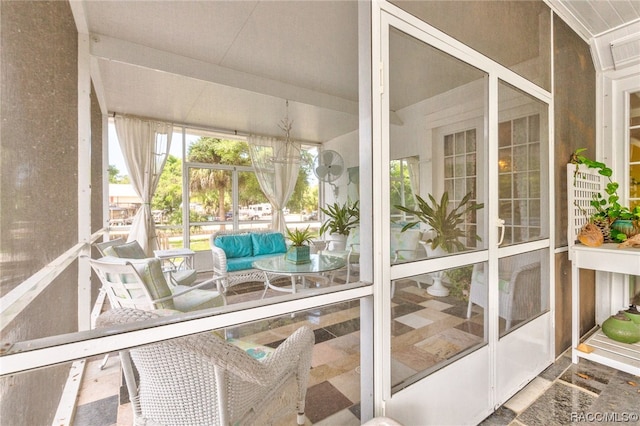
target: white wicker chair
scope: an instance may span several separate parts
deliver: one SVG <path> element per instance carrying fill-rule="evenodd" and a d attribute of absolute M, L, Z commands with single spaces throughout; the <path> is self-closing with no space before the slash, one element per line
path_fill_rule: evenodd
<path fill-rule="evenodd" d="M 205 333 L 171 340 L 121 352 L 121 358 L 126 381 L 131 398 L 136 424 L 222 425 L 251 424 L 261 425 L 280 424 L 278 418 L 298 412 L 297 424 L 304 424 L 305 399 L 314 343 L 314 333 L 307 327 L 301 327 L 282 343 L 271 356 L 263 362 L 256 361 L 241 349 L 223 340 L 213 333 Z M 98 326 L 104 326 L 129 323 L 160 317 L 157 312 L 128 309 L 118 309 L 105 312 L 98 319 Z M 132 359 L 141 379 L 138 387 L 131 366 Z"/>
<path fill-rule="evenodd" d="M 499 315 L 506 320 L 505 330 L 510 330 L 513 320 L 526 320 L 541 312 L 541 299 L 540 262 L 522 263 L 519 255 L 517 261 L 513 261 L 513 269 L 505 275 L 505 279 L 500 278 L 499 287 Z M 487 290 L 483 265 L 477 263 L 473 268 L 467 314 L 467 318 L 471 317 L 473 304 L 483 307 L 487 307 Z"/>

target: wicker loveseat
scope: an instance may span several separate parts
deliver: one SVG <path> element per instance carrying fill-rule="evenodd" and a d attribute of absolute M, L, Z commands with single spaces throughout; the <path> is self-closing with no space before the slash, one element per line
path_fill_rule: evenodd
<path fill-rule="evenodd" d="M 282 233 L 269 230 L 240 230 L 236 231 L 219 231 L 211 235 L 210 242 L 213 258 L 213 269 L 214 279 L 221 283 L 224 291 L 229 287 L 241 283 L 255 281 L 264 281 L 264 272 L 253 268 L 252 264 L 255 260 L 275 256 L 280 256 L 286 253 L 287 247 L 285 239 Z"/>

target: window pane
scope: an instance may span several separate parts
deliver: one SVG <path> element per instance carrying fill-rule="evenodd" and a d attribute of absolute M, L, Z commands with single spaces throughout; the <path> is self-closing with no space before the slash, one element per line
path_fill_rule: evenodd
<path fill-rule="evenodd" d="M 452 362 L 462 354 L 472 351 L 484 345 L 486 341 L 486 312 L 487 288 L 484 282 L 483 265 L 475 264 L 411 277 L 392 283 L 393 300 L 391 332 L 391 366 L 392 390 L 398 390 L 416 381 L 443 366 Z M 451 293 L 445 297 L 437 297 L 427 293 L 427 289 L 437 282 L 444 283 Z"/>
<path fill-rule="evenodd" d="M 640 204 L 640 92 L 637 92 L 629 94 L 629 156 L 630 160 L 629 171 L 630 176 L 629 183 L 629 199 L 630 209 Z"/>
<path fill-rule="evenodd" d="M 548 163 L 544 159 L 548 158 L 546 137 L 547 133 L 547 108 L 544 104 L 500 81 L 499 90 L 499 130 L 499 170 L 499 182 L 500 212 L 501 218 L 506 220 L 506 234 L 503 245 L 507 245 L 534 240 L 548 236 L 548 226 L 549 202 L 547 193 L 542 193 L 541 188 L 547 187 Z M 529 226 L 534 226 L 536 230 L 529 230 Z M 534 207 L 539 210 L 533 212 Z"/>
<path fill-rule="evenodd" d="M 499 262 L 499 328 L 501 337 L 516 327 L 536 317 L 549 309 L 549 298 L 548 287 L 540 277 L 548 276 L 548 260 L 547 249 L 534 252 L 503 258 Z M 523 228 L 519 238 L 523 240 L 532 238 L 528 228 Z"/>

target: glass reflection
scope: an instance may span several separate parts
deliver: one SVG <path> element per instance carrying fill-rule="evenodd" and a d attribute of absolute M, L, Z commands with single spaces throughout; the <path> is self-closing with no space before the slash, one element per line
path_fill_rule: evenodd
<path fill-rule="evenodd" d="M 541 281 L 541 276 L 548 276 L 548 263 L 546 254 L 547 250 L 543 250 L 502 258 L 499 262 L 499 278 L 498 282 L 499 300 L 499 329 L 500 337 L 549 309 L 549 288 Z M 481 282 L 477 280 L 472 285 Z"/>
<path fill-rule="evenodd" d="M 503 246 L 540 239 L 548 236 L 548 210 L 549 203 L 548 194 L 541 192 L 541 188 L 547 187 L 548 175 L 548 150 L 547 136 L 548 132 L 548 118 L 546 105 L 502 82 L 499 86 L 499 160 L 498 165 L 500 218 L 505 220 L 505 230 Z"/>
<path fill-rule="evenodd" d="M 417 254 L 399 260 L 409 261 L 451 254 L 455 252 L 482 248 L 486 242 L 483 205 L 486 196 L 484 170 L 480 165 L 485 159 L 486 144 L 481 135 L 484 135 L 484 104 L 486 74 L 392 27 L 390 31 L 389 100 L 393 118 L 390 125 L 391 191 L 390 195 L 391 215 L 391 241 L 392 263 L 397 261 L 392 254 L 398 249 L 397 242 L 403 242 L 403 250 L 412 250 Z M 403 159 L 413 159 L 408 163 L 416 168 L 412 178 L 402 178 L 397 171 Z M 405 192 L 415 195 L 402 198 L 398 183 L 407 181 Z"/>
<path fill-rule="evenodd" d="M 629 199 L 630 207 L 633 208 L 640 204 L 640 92 L 629 93 L 629 183 Z"/>
<path fill-rule="evenodd" d="M 486 324 L 485 303 L 478 301 L 486 299 L 486 287 L 474 286 L 474 276 L 484 269 L 480 263 L 402 279 L 392 283 L 391 366 L 392 386 L 397 390 L 416 381 L 439 368 L 484 345 L 486 341 Z M 431 295 L 428 291 L 438 279 L 448 290 L 449 295 L 442 297 Z"/>

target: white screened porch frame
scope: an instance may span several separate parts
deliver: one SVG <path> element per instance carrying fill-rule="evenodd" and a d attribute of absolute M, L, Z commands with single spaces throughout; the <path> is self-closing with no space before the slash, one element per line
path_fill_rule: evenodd
<path fill-rule="evenodd" d="M 391 395 L 390 322 L 390 286 L 384 285 L 391 280 L 430 272 L 440 267 L 440 259 L 391 266 L 385 265 L 375 283 L 377 336 L 374 359 L 376 363 L 375 371 L 383 372 L 374 379 L 376 394 L 382 397 L 381 405 L 376 406 L 376 415 L 398 416 L 401 422 L 479 422 L 492 412 L 493 408 L 505 401 L 537 375 L 512 370 L 499 377 L 496 366 L 499 361 L 512 354 L 522 358 L 528 355 L 520 350 L 518 333 L 511 333 L 503 338 L 498 338 L 498 315 L 489 315 L 487 340 L 494 343 L 494 347 L 484 347 L 456 362 L 477 377 L 482 370 L 486 377 L 479 377 L 488 384 L 483 394 L 489 402 L 486 407 L 469 406 L 467 412 L 474 411 L 473 417 L 459 413 L 451 413 L 446 419 L 430 414 L 425 418 L 426 405 L 444 407 L 442 389 L 459 378 L 448 365 L 429 376 Z M 388 52 L 389 27 L 394 27 L 483 71 L 488 72 L 487 107 L 489 146 L 497 146 L 498 124 L 498 90 L 500 83 L 505 83 L 544 103 L 548 110 L 547 145 L 548 150 L 553 144 L 553 97 L 551 92 L 543 89 L 510 70 L 391 4 L 377 2 L 373 8 L 374 24 L 380 22 L 380 29 L 374 28 L 374 40 L 380 40 L 380 46 L 373 45 L 373 64 L 380 64 L 382 71 L 373 73 L 374 102 L 373 106 L 374 132 L 380 131 L 379 137 L 383 142 L 379 152 L 374 154 L 374 182 L 381 182 L 382 199 L 378 202 L 382 212 L 390 212 L 388 179 L 389 143 L 388 139 L 389 107 L 385 94 L 389 86 L 389 73 L 384 52 Z M 532 336 L 538 345 L 544 348 L 544 353 L 536 354 L 535 363 L 549 365 L 554 361 L 555 341 L 552 331 L 555 301 L 554 293 L 550 289 L 555 275 L 553 257 L 554 231 L 551 227 L 554 222 L 554 171 L 549 167 L 545 172 L 548 179 L 550 227 L 549 238 L 498 249 L 498 198 L 494 197 L 486 200 L 488 233 L 487 238 L 488 250 L 463 256 L 483 257 L 489 261 L 489 276 L 498 276 L 498 258 L 536 250 L 547 250 L 549 269 L 549 310 L 521 328 L 522 332 Z M 374 252 L 388 257 L 390 224 L 385 214 L 374 217 Z M 499 294 L 496 286 L 488 290 L 489 306 L 498 306 Z M 412 395 L 438 394 L 437 400 L 423 399 L 418 403 Z M 488 151 L 488 164 L 497 164 L 497 149 Z M 489 186 L 497 183 L 497 169 L 489 172 Z M 442 265 L 442 270 L 459 264 L 451 260 L 448 265 Z M 553 165 L 553 151 L 549 150 L 549 162 Z M 478 393 L 474 392 L 470 401 L 478 400 Z M 517 373 L 510 379 L 503 376 L 510 373 Z"/>

